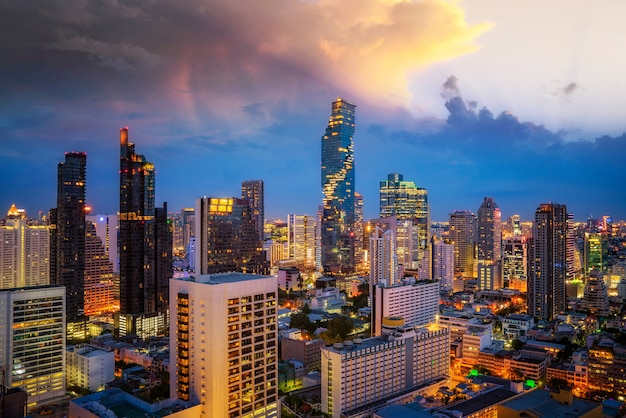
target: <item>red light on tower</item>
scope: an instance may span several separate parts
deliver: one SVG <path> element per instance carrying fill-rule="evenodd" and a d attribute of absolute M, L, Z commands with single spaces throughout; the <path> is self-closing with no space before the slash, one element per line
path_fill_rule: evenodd
<path fill-rule="evenodd" d="M 92 209 L 91 206 L 85 206 L 84 208 L 84 212 L 86 213 L 90 213 Z"/>

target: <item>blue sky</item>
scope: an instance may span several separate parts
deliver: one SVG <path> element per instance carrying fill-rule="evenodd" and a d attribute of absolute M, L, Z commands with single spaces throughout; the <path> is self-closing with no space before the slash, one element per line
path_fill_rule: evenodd
<path fill-rule="evenodd" d="M 378 216 L 378 182 L 394 171 L 428 189 L 433 220 L 445 220 L 454 209 L 477 210 L 485 195 L 495 198 L 505 218 L 517 212 L 528 220 L 540 202 L 565 203 L 577 219 L 607 214 L 626 220 L 624 181 L 626 83 L 625 31 L 619 18 L 626 14 L 626 3 L 617 1 L 504 2 L 495 0 L 449 1 L 336 0 L 198 1 L 51 0 L 39 2 L 7 2 L 0 4 L 0 21 L 5 35 L 0 42 L 0 157 L 0 210 L 14 202 L 32 215 L 56 206 L 56 167 L 67 151 L 87 151 L 87 200 L 98 214 L 118 211 L 119 128 L 128 126 L 137 150 L 157 166 L 157 202 L 167 201 L 170 211 L 192 205 L 199 196 L 238 196 L 242 179 L 265 180 L 267 217 L 285 218 L 288 213 L 314 214 L 322 197 L 320 181 L 320 143 L 335 97 L 343 97 L 357 105 L 355 143 L 356 190 L 364 196 L 366 218 Z"/>

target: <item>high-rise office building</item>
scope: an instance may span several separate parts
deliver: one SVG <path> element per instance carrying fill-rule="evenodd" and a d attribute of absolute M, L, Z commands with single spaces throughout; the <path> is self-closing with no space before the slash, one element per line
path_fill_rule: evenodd
<path fill-rule="evenodd" d="M 409 263 L 403 262 L 404 268 L 414 270 L 425 269 L 425 275 L 430 277 L 430 214 L 428 202 L 428 193 L 426 189 L 417 186 L 411 181 L 405 181 L 402 174 L 390 173 L 387 180 L 380 181 L 380 217 L 383 218 L 391 216 L 395 216 L 399 222 L 412 221 L 411 238 L 411 251 Z"/>
<path fill-rule="evenodd" d="M 261 274 L 268 274 L 269 266 L 260 240 L 251 208 L 248 199 L 203 197 L 196 200 L 196 252 L 195 256 L 196 260 L 195 270 L 196 274 L 210 274 L 228 272 L 239 272 Z"/>
<path fill-rule="evenodd" d="M 354 234 L 354 255 L 355 271 L 364 271 L 366 263 L 364 259 L 364 222 L 364 207 L 363 196 L 359 193 L 355 192 L 354 198 L 355 200 L 355 211 Z"/>
<path fill-rule="evenodd" d="M 397 255 L 395 249 L 395 238 L 393 229 L 384 231 L 381 227 L 375 226 L 369 240 L 370 274 L 370 285 L 374 286 L 379 283 L 383 284 L 387 286 L 392 286 L 399 283 Z"/>
<path fill-rule="evenodd" d="M 189 249 L 191 239 L 195 236 L 195 208 L 182 208 L 181 211 L 181 221 L 183 232 L 183 245 L 186 257 L 189 261 L 189 254 L 188 247 Z M 194 267 L 193 263 L 190 263 L 190 267 Z"/>
<path fill-rule="evenodd" d="M 478 282 L 480 290 L 496 290 L 502 288 L 502 277 L 500 272 L 501 250 L 501 212 L 494 200 L 486 196 L 478 210 L 477 225 L 477 235 Z"/>
<path fill-rule="evenodd" d="M 7 215 L 6 225 L 0 227 L 0 289 L 36 286 L 50 284 L 50 228 L 46 225 L 30 225 L 13 204 Z"/>
<path fill-rule="evenodd" d="M 135 152 L 135 145 L 128 140 L 128 128 L 122 128 L 120 132 L 120 201 L 119 224 L 120 296 L 120 311 L 116 316 L 116 328 L 120 335 L 134 333 L 143 337 L 157 334 L 166 327 L 169 291 L 169 280 L 172 276 L 172 232 L 167 217 L 167 204 L 162 208 L 155 208 L 155 172 L 154 165 Z"/>
<path fill-rule="evenodd" d="M 540 319 L 552 320 L 558 313 L 565 310 L 567 306 L 565 282 L 567 269 L 567 252 L 568 216 L 565 205 L 553 203 L 540 204 L 535 214 L 535 223 L 533 229 L 533 245 L 532 270 L 529 278 L 528 289 L 528 300 L 529 314 Z"/>
<path fill-rule="evenodd" d="M 85 220 L 90 222 L 94 225 L 96 233 L 103 243 L 105 252 L 111 263 L 115 273 L 119 272 L 118 246 L 117 242 L 118 234 L 118 219 L 117 215 L 87 215 Z"/>
<path fill-rule="evenodd" d="M 252 215 L 258 235 L 259 242 L 263 242 L 264 238 L 264 182 L 261 180 L 251 180 L 247 181 L 243 181 L 241 186 L 242 192 L 242 199 L 248 199 L 250 207 L 252 211 Z"/>
<path fill-rule="evenodd" d="M 355 219 L 355 184 L 353 138 L 355 127 L 355 106 L 339 98 L 332 105 L 332 112 L 325 133 L 322 137 L 321 168 L 321 180 L 323 195 L 323 212 L 321 222 L 321 262 L 324 272 L 328 275 L 341 275 L 354 273 L 356 267 L 354 249 L 355 233 L 354 229 Z"/>
<path fill-rule="evenodd" d="M 289 214 L 287 222 L 288 232 L 288 239 L 287 244 L 289 252 L 289 259 L 295 260 L 298 266 L 303 269 L 314 269 L 316 256 L 316 235 L 317 227 L 316 220 L 313 216 L 303 215 Z"/>
<path fill-rule="evenodd" d="M 322 349 L 322 386 L 321 395 L 322 411 L 333 418 L 360 416 L 371 416 L 371 408 L 382 405 L 389 400 L 405 396 L 407 400 L 414 398 L 419 391 L 443 381 L 449 376 L 450 358 L 450 339 L 448 329 L 436 326 L 424 328 L 416 328 L 405 326 L 388 335 L 339 343 Z"/>
<path fill-rule="evenodd" d="M 610 313 L 609 306 L 608 289 L 601 273 L 595 271 L 594 274 L 586 280 L 584 292 L 584 296 L 581 302 L 582 307 L 591 313 L 598 316 L 607 317 Z"/>
<path fill-rule="evenodd" d="M 449 227 L 450 239 L 454 245 L 455 263 L 455 277 L 471 278 L 475 277 L 474 265 L 475 257 L 476 225 L 476 217 L 470 210 L 457 210 L 450 214 Z"/>
<path fill-rule="evenodd" d="M 525 235 L 516 235 L 507 237 L 503 240 L 502 257 L 502 274 L 504 286 L 524 292 L 527 291 L 529 253 L 528 240 Z"/>
<path fill-rule="evenodd" d="M 239 273 L 190 276 L 184 279 L 173 279 L 171 283 L 170 312 L 170 363 L 171 367 L 170 396 L 200 407 L 198 416 L 215 417 L 279 417 L 278 382 L 277 304 L 278 290 L 276 278 Z"/>
<path fill-rule="evenodd" d="M 433 250 L 433 279 L 441 281 L 441 290 L 449 293 L 453 291 L 454 269 L 454 245 L 443 241 L 444 240 L 433 240 L 432 246 Z"/>
<path fill-rule="evenodd" d="M 51 239 L 50 264 L 50 284 L 65 286 L 67 294 L 66 300 L 67 322 L 75 322 L 84 316 L 84 286 L 85 264 L 85 200 L 86 178 L 86 153 L 78 152 L 65 153 L 65 161 L 58 164 L 57 193 L 57 207 L 50 212 Z"/>
<path fill-rule="evenodd" d="M 66 291 L 64 287 L 47 285 L 25 288 L 0 290 L 0 373 L 4 373 L 4 386 L 11 388 L 21 388 L 28 393 L 28 409 L 32 411 L 36 406 L 60 400 L 65 397 L 65 354 L 66 338 L 65 325 L 66 321 L 65 304 Z"/>
<path fill-rule="evenodd" d="M 603 242 L 603 235 L 599 233 L 594 233 L 586 232 L 584 235 L 584 272 L 586 278 L 590 277 L 590 273 L 594 270 L 600 271 L 604 271 Z"/>
<path fill-rule="evenodd" d="M 86 316 L 95 316 L 107 313 L 113 313 L 119 309 L 119 299 L 115 296 L 116 285 L 116 276 L 113 271 L 113 266 L 106 252 L 102 241 L 97 234 L 95 225 L 90 221 L 86 221 L 85 255 L 84 310 Z"/>

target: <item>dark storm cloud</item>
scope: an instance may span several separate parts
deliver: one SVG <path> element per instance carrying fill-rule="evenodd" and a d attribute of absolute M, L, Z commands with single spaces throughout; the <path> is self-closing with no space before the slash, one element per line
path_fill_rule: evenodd
<path fill-rule="evenodd" d="M 430 190 L 436 196 L 435 219 L 445 219 L 445 211 L 453 210 L 461 195 L 471 198 L 476 205 L 462 208 L 476 211 L 483 196 L 494 196 L 506 216 L 520 211 L 529 218 L 540 202 L 551 200 L 567 204 L 569 209 L 579 218 L 602 211 L 623 216 L 626 205 L 626 195 L 621 192 L 623 179 L 622 156 L 626 154 L 626 134 L 617 137 L 605 136 L 589 140 L 566 140 L 561 132 L 553 132 L 543 126 L 521 121 L 510 112 L 501 112 L 496 116 L 488 109 L 484 107 L 477 111 L 475 107 L 468 106 L 459 89 L 459 80 L 451 75 L 442 86 L 442 91 L 457 94 L 448 98 L 445 105 L 449 113 L 444 127 L 434 134 L 425 134 L 420 131 L 394 131 L 388 137 L 403 145 L 404 153 L 397 152 L 397 166 L 404 167 L 404 174 Z M 437 196 L 437 190 L 446 192 Z"/>

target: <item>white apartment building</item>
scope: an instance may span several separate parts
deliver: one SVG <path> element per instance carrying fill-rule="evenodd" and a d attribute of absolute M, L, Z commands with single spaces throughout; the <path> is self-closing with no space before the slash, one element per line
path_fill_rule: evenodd
<path fill-rule="evenodd" d="M 78 386 L 93 392 L 101 391 L 106 389 L 106 385 L 114 380 L 115 364 L 115 352 L 106 350 L 90 345 L 84 344 L 82 345 L 68 347 L 66 353 L 66 376 L 67 386 Z"/>
<path fill-rule="evenodd" d="M 398 283 L 398 263 L 395 245 L 395 236 L 392 230 L 383 231 L 380 227 L 376 226 L 370 237 L 369 246 L 370 284 L 375 285 L 380 283 L 387 286 L 392 286 Z"/>
<path fill-rule="evenodd" d="M 489 323 L 485 324 L 474 324 L 468 327 L 463 336 L 463 347 L 462 349 L 463 355 L 462 364 L 472 366 L 478 363 L 479 352 L 492 344 L 493 333 L 492 332 L 492 325 Z"/>
<path fill-rule="evenodd" d="M 410 279 L 400 284 L 392 286 L 377 285 L 373 287 L 372 298 L 372 328 L 374 336 L 382 335 L 382 322 L 384 317 L 402 317 L 406 326 L 424 326 L 435 322 L 440 300 L 440 282 L 431 280 L 421 281 Z"/>
<path fill-rule="evenodd" d="M 38 286 L 29 288 L 0 290 L 0 369 L 6 370 L 5 385 L 10 388 L 20 387 L 28 393 L 28 409 L 32 410 L 36 406 L 56 401 L 65 395 L 65 286 Z"/>
<path fill-rule="evenodd" d="M 315 216 L 289 214 L 287 222 L 288 234 L 288 243 L 289 259 L 295 260 L 298 265 L 307 268 L 314 268 L 316 255 L 316 232 L 317 228 Z"/>
<path fill-rule="evenodd" d="M 277 308 L 277 284 L 276 277 L 237 273 L 221 273 L 170 280 L 170 397 L 180 399 L 190 405 L 198 405 L 202 416 L 216 418 L 229 417 L 278 417 L 280 412 L 277 388 L 278 383 Z"/>
<path fill-rule="evenodd" d="M 454 269 L 454 245 L 441 241 L 433 243 L 433 278 L 441 281 L 441 291 L 451 292 L 453 291 Z"/>
<path fill-rule="evenodd" d="M 50 242 L 50 231 L 49 226 L 30 225 L 23 219 L 7 218 L 7 226 L 0 226 L 0 289 L 8 289 L 22 287 L 46 285 L 50 284 L 50 268 L 49 264 Z"/>
<path fill-rule="evenodd" d="M 511 314 L 502 319 L 502 326 L 504 338 L 510 340 L 518 339 L 524 342 L 527 340 L 527 332 L 532 329 L 534 325 L 534 320 L 532 316 L 524 314 Z"/>
<path fill-rule="evenodd" d="M 322 349 L 322 410 L 333 418 L 370 416 L 372 407 L 382 402 L 404 396 L 413 396 L 422 390 L 445 380 L 449 374 L 449 335 L 447 329 L 434 326 L 418 329 L 400 326 L 395 333 L 389 335 L 338 343 Z"/>

